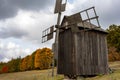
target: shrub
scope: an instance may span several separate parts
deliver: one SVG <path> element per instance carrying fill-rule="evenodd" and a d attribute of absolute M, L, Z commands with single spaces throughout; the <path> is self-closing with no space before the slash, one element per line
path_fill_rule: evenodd
<path fill-rule="evenodd" d="M 8 71 L 8 66 L 3 66 L 1 73 L 2 72 L 3 73 L 7 73 Z"/>

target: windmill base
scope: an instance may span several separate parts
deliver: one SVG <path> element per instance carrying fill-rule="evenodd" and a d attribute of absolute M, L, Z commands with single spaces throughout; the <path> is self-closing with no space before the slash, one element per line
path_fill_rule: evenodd
<path fill-rule="evenodd" d="M 77 76 L 66 76 L 65 74 L 64 79 L 65 80 L 77 80 Z"/>

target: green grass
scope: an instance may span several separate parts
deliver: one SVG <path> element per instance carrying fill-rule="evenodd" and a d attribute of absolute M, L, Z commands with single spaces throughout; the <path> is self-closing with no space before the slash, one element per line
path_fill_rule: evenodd
<path fill-rule="evenodd" d="M 38 70 L 30 71 L 20 72 L 12 73 L 0 74 L 0 80 L 53 80 L 53 76 L 52 78 L 51 73 L 52 70 L 48 69 L 50 70 Z M 55 75 L 54 80 L 62 80 L 63 78 L 63 76 L 61 75 Z"/>
<path fill-rule="evenodd" d="M 94 78 L 88 78 L 84 80 L 120 80 L 120 70 L 118 70 L 114 72 L 114 73 L 106 75 L 93 77 Z"/>
<path fill-rule="evenodd" d="M 12 73 L 0 74 L 0 80 L 62 80 L 64 79 L 63 75 L 55 75 L 54 79 L 53 78 L 51 75 L 52 70 L 50 69 L 48 70 L 36 70 L 30 71 L 20 72 Z M 99 75 L 95 77 L 89 78 L 80 78 L 77 80 L 120 80 L 120 61 L 116 62 L 111 62 L 109 63 L 111 68 L 115 70 L 114 73 L 106 75 Z M 55 71 L 56 73 L 56 68 Z"/>

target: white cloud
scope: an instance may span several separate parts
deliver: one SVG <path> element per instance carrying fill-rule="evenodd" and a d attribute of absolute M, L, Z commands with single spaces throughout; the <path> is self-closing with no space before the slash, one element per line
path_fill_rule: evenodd
<path fill-rule="evenodd" d="M 0 61 L 6 62 L 12 59 L 12 58 L 16 58 L 21 56 L 22 58 L 26 56 L 31 54 L 32 52 L 32 50 L 28 48 L 25 49 L 21 48 L 21 46 L 13 42 L 10 42 L 6 43 L 2 43 L 3 47 L 0 48 Z M 1 43 L 0 42 L 0 44 L 1 44 Z"/>
<path fill-rule="evenodd" d="M 31 54 L 31 50 L 30 49 L 26 49 L 23 51 L 29 55 Z"/>
<path fill-rule="evenodd" d="M 5 57 L 5 58 L 0 61 L 4 62 L 7 62 L 11 59 L 9 59 Z"/>
<path fill-rule="evenodd" d="M 0 42 L 0 49 L 4 47 L 4 44 Z"/>
<path fill-rule="evenodd" d="M 9 42 L 7 46 L 7 49 L 13 49 L 17 47 L 19 45 L 15 45 L 15 43 Z"/>
<path fill-rule="evenodd" d="M 3 32 L 10 35 L 5 36 L 7 35 L 2 35 L 2 31 L 0 34 L 1 34 L 3 38 L 7 38 L 11 37 L 16 38 L 16 33 L 20 35 L 17 35 L 18 38 L 21 39 L 27 40 L 33 42 L 40 43 L 40 42 L 42 35 L 41 35 L 43 30 L 44 30 L 49 27 L 56 24 L 56 16 L 54 14 L 41 12 L 29 12 L 21 10 L 22 11 L 19 11 L 17 16 L 13 18 L 7 19 L 5 19 L 7 20 L 3 22 L 2 20 L 0 23 L 0 29 L 4 28 L 8 30 L 6 32 L 6 30 Z M 16 32 L 17 28 L 19 30 L 21 30 Z M 8 31 L 10 32 L 7 32 Z M 24 33 L 26 34 L 23 34 Z"/>

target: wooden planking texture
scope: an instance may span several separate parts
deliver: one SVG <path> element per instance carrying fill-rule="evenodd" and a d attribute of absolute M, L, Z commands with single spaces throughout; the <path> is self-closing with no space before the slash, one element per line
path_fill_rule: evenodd
<path fill-rule="evenodd" d="M 75 68 L 75 65 L 74 65 L 76 61 L 75 60 L 75 51 L 74 53 L 75 48 L 74 50 L 75 47 L 72 46 L 74 46 L 74 42 L 72 38 L 73 38 L 73 36 L 71 30 L 69 30 L 71 29 L 67 30 L 64 32 L 60 33 L 59 38 L 59 50 L 58 57 L 59 55 L 58 60 L 58 73 L 61 74 L 66 74 L 64 75 L 73 74 L 77 74 L 74 72 L 76 72 L 74 68 Z"/>
<path fill-rule="evenodd" d="M 83 31 L 85 30 L 80 30 L 80 32 L 73 33 L 71 30 L 71 28 L 60 33 L 59 38 L 59 43 L 58 64 L 58 74 L 73 75 L 92 75 L 103 74 L 107 74 L 108 72 L 108 65 L 107 60 L 108 62 L 107 55 L 107 47 L 106 38 L 106 34 L 102 32 L 93 30 Z"/>

